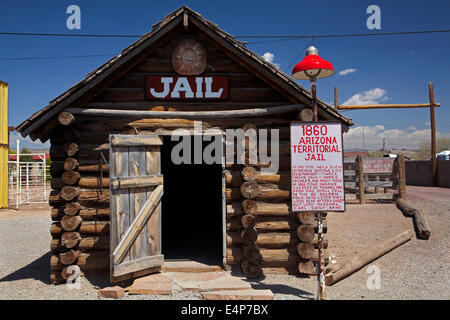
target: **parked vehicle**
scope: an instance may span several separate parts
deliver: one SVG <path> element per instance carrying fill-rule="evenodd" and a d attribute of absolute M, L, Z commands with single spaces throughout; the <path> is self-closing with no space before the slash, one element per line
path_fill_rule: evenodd
<path fill-rule="evenodd" d="M 446 150 L 436 154 L 436 159 L 439 160 L 450 160 L 450 150 Z"/>

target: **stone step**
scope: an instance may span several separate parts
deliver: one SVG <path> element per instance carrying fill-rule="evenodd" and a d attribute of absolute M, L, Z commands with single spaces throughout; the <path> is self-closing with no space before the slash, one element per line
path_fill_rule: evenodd
<path fill-rule="evenodd" d="M 178 272 L 168 273 L 168 275 L 172 280 L 177 281 L 208 281 L 217 279 L 225 276 L 227 274 L 224 272 L 219 272 L 213 271 L 215 272 L 201 272 L 203 273 L 197 272 Z"/>
<path fill-rule="evenodd" d="M 223 271 L 223 268 L 217 265 L 211 265 L 190 260 L 184 261 L 165 261 L 162 267 L 161 272 L 184 272 L 197 273 L 206 272 Z"/>
<path fill-rule="evenodd" d="M 251 285 L 247 282 L 239 278 L 227 275 L 217 278 L 213 279 L 209 279 L 205 276 L 205 280 L 174 280 L 183 290 L 190 291 L 196 291 L 201 292 L 206 291 L 239 290 L 247 290 L 251 289 Z"/>
<path fill-rule="evenodd" d="M 257 290 L 251 289 L 249 290 L 237 290 L 217 291 L 213 291 L 201 292 L 202 298 L 206 300 L 273 300 L 274 296 L 271 290 Z"/>
<path fill-rule="evenodd" d="M 130 295 L 139 294 L 154 294 L 167 295 L 171 294 L 172 290 L 172 280 L 165 275 L 159 273 L 157 274 L 153 274 L 142 277 L 135 279 L 132 285 L 128 288 L 128 292 Z"/>

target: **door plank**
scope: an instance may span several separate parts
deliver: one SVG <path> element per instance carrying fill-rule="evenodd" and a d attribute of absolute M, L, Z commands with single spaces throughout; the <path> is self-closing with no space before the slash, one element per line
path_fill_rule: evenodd
<path fill-rule="evenodd" d="M 117 241 L 116 246 L 122 240 L 131 223 L 128 213 L 130 209 L 129 194 L 129 189 L 119 189 L 114 191 L 113 190 L 116 205 L 117 215 L 116 213 L 117 229 Z M 128 159 L 129 155 L 128 151 L 128 147 L 117 147 L 114 152 L 116 161 L 115 162 L 115 176 L 122 176 L 126 177 L 129 176 L 129 161 Z M 130 256 L 129 254 L 125 257 L 124 261 L 130 261 Z"/>
<path fill-rule="evenodd" d="M 144 227 L 148 220 L 150 216 L 159 204 L 163 193 L 163 186 L 159 185 L 154 191 L 151 196 L 146 202 L 134 220 L 117 247 L 116 248 L 113 254 L 113 259 L 115 264 L 119 264 L 124 258 L 129 249 L 140 232 Z"/>
<path fill-rule="evenodd" d="M 135 260 L 119 264 L 119 265 L 115 266 L 113 277 L 117 277 L 134 272 L 139 271 L 157 266 L 161 266 L 164 261 L 164 256 L 160 254 L 156 255 L 145 257 Z"/>
<path fill-rule="evenodd" d="M 146 171 L 145 154 L 143 145 L 139 147 L 129 147 L 129 153 L 130 177 L 131 179 L 145 175 Z M 135 187 L 129 189 L 130 195 L 130 217 L 131 221 L 134 221 L 136 216 L 142 209 L 147 199 L 146 187 Z M 137 236 L 130 249 L 131 261 L 145 256 L 148 247 L 145 236 L 147 231 L 146 225 Z"/>
<path fill-rule="evenodd" d="M 110 182 L 111 188 L 115 189 L 124 188 L 137 188 L 142 187 L 162 185 L 163 183 L 163 176 L 158 174 L 159 175 L 152 175 L 133 177 L 123 177 L 111 178 Z"/>
<path fill-rule="evenodd" d="M 161 254 L 161 206 L 159 204 L 155 211 L 150 218 L 147 224 L 148 228 L 147 241 L 149 245 L 149 249 L 152 254 Z M 151 175 L 161 175 L 161 165 L 160 146 L 147 146 L 145 151 L 146 155 L 146 174 Z M 153 191 L 155 187 L 150 187 L 147 192 L 149 197 Z"/>

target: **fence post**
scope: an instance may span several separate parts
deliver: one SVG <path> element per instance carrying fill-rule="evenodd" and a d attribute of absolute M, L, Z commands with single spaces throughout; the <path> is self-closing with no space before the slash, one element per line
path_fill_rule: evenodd
<path fill-rule="evenodd" d="M 363 163 L 363 159 L 361 155 L 358 155 L 357 161 L 358 163 L 358 169 L 359 189 L 359 196 L 360 204 L 365 204 L 365 193 L 364 180 Z"/>
<path fill-rule="evenodd" d="M 406 200 L 406 182 L 405 161 L 404 156 L 405 155 L 401 154 L 398 157 L 397 166 L 398 164 L 398 197 L 403 200 Z"/>

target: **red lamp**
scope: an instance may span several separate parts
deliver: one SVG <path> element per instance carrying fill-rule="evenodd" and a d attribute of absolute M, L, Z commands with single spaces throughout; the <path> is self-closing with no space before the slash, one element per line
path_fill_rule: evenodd
<path fill-rule="evenodd" d="M 324 78 L 330 76 L 334 74 L 334 70 L 333 66 L 330 62 L 323 59 L 318 55 L 318 50 L 314 46 L 310 46 L 306 51 L 306 55 L 302 61 L 295 65 L 292 71 L 292 77 L 295 79 L 307 80 L 309 79 L 311 83 L 311 89 L 313 97 L 314 111 L 314 121 L 318 121 L 317 109 L 316 96 L 316 79 L 320 78 Z"/>

